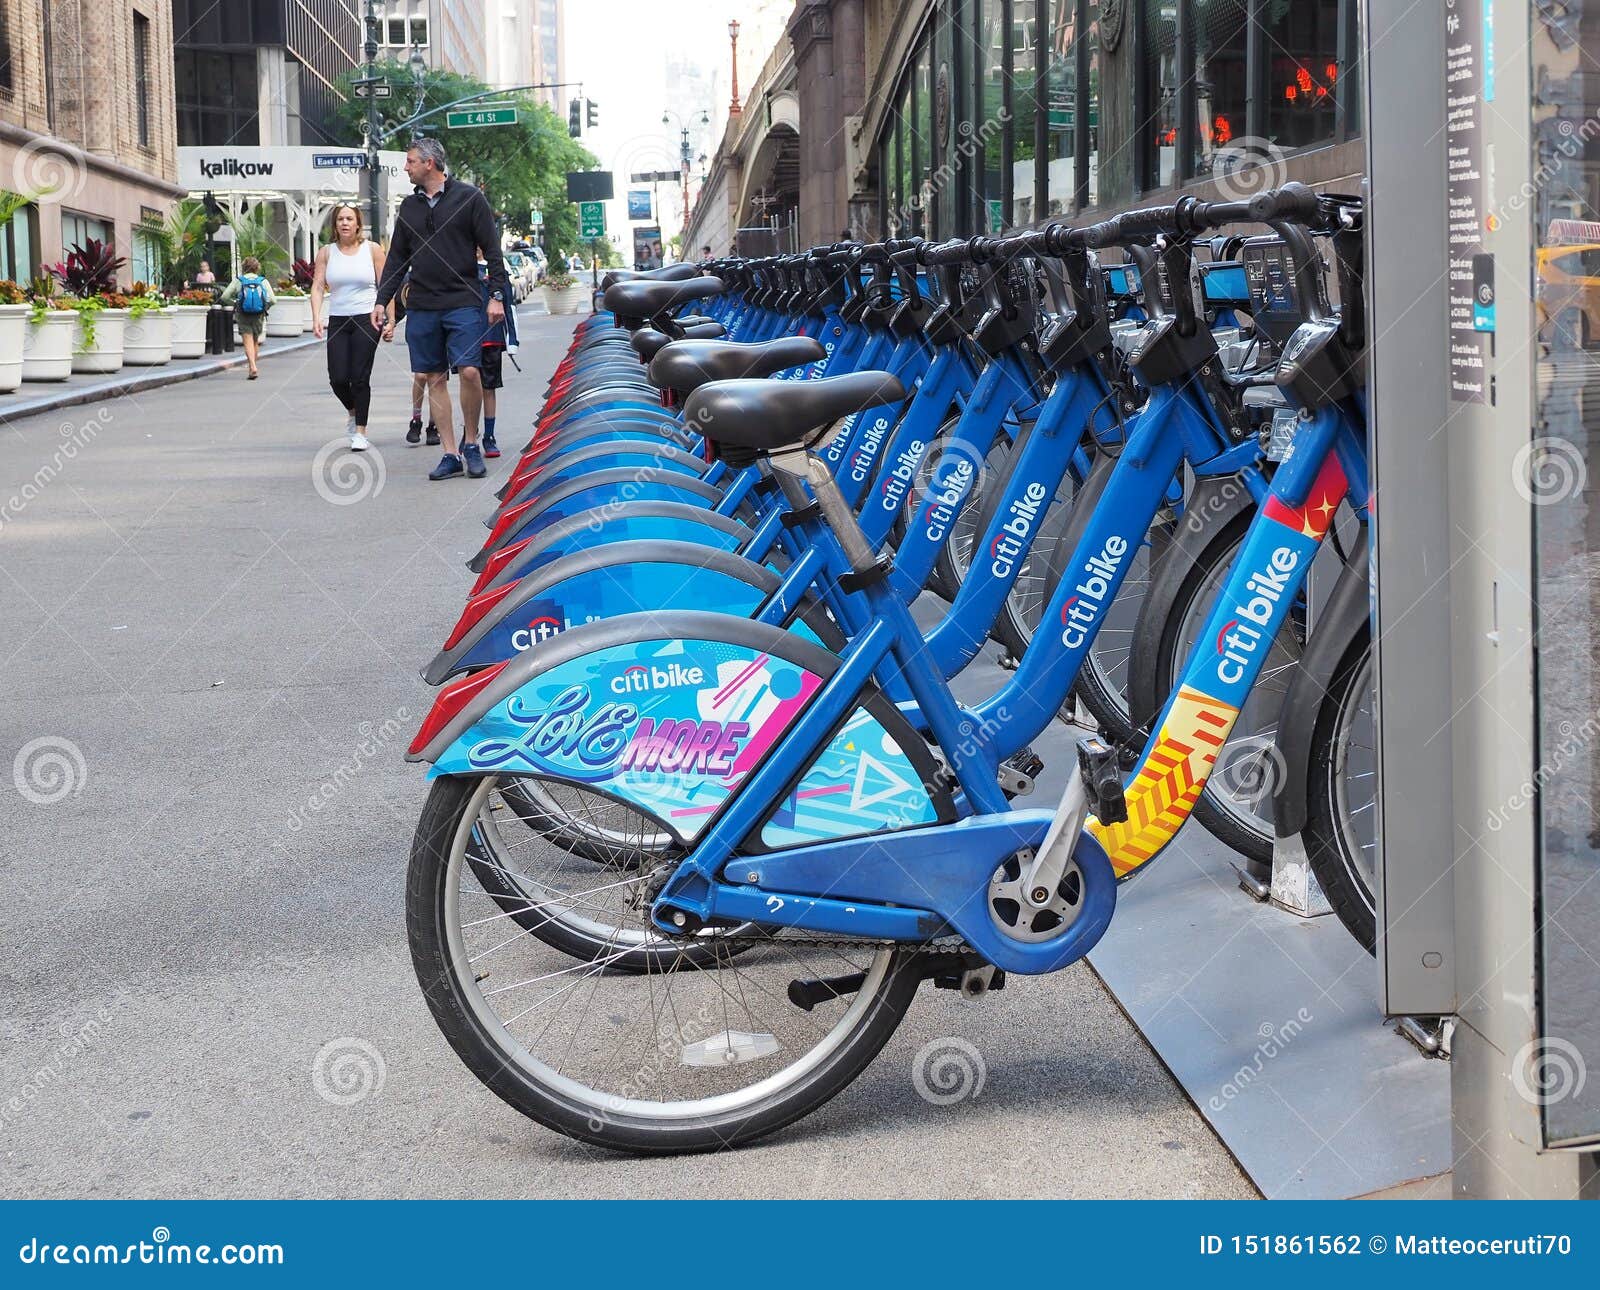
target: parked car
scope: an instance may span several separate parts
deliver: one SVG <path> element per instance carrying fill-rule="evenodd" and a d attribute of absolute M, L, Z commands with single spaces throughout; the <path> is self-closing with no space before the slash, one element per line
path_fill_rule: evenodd
<path fill-rule="evenodd" d="M 548 274 L 548 260 L 543 248 L 534 245 L 527 248 L 525 252 L 534 267 L 534 280 L 535 284 L 541 283 Z"/>
<path fill-rule="evenodd" d="M 507 251 L 504 256 L 508 278 L 510 282 L 515 302 L 520 303 L 524 301 L 533 289 L 534 279 L 528 257 L 517 251 Z"/>

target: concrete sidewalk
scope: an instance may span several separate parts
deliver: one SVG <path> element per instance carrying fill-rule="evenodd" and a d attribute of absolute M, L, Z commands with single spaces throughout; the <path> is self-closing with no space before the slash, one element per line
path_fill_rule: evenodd
<path fill-rule="evenodd" d="M 1252 1196 L 1252 1186 L 1097 979 L 1083 966 L 966 1004 L 949 992 L 925 992 L 869 1072 L 818 1114 L 755 1147 L 711 1157 L 637 1160 L 598 1154 L 536 1127 L 482 1088 L 440 1037 L 413 978 L 403 919 L 404 875 L 426 779 L 402 754 L 434 694 L 416 675 L 455 621 L 472 580 L 464 568 L 577 319 L 523 312 L 520 374 L 508 364 L 499 435 L 508 450 L 483 481 L 427 481 L 438 452 L 404 446 L 410 382 L 401 345 L 381 349 L 369 454 L 348 454 L 319 349 L 270 354 L 254 384 L 231 372 L 118 399 L 67 418 L 37 417 L 0 426 L 0 606 L 7 680 L 0 717 L 13 782 L 0 781 L 5 958 L 0 967 L 0 1192 L 8 1196 Z M 947 1035 L 970 1042 L 987 1066 L 980 1097 L 941 1108 L 919 1098 L 911 1075 L 918 1050 Z"/>

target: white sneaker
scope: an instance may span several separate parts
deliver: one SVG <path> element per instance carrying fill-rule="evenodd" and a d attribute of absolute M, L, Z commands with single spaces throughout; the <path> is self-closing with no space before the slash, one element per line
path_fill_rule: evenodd
<path fill-rule="evenodd" d="M 370 441 L 365 434 L 354 430 L 349 436 L 349 448 L 353 451 L 364 451 L 371 447 Z"/>

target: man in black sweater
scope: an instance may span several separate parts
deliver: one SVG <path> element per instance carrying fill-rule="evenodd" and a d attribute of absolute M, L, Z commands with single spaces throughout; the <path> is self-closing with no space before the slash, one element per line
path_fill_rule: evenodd
<path fill-rule="evenodd" d="M 478 358 L 486 331 L 503 321 L 509 289 L 493 215 L 486 198 L 477 188 L 446 176 L 446 152 L 438 140 L 423 138 L 407 150 L 405 170 L 416 191 L 401 203 L 373 314 L 380 318 L 410 271 L 406 315 L 406 335 L 412 371 L 427 376 L 431 415 L 439 430 L 445 454 L 428 478 L 436 480 L 465 475 L 478 479 L 486 473 L 478 438 L 483 395 Z M 457 455 L 447 376 L 452 366 L 459 372 L 463 427 L 463 450 Z M 479 247 L 487 261 L 490 296 L 486 321 L 477 267 Z"/>

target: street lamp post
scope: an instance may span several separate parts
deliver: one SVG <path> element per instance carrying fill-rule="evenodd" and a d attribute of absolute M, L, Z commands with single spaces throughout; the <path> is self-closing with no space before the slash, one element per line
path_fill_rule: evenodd
<path fill-rule="evenodd" d="M 738 82 L 737 57 L 737 41 L 740 29 L 740 25 L 737 18 L 729 21 L 728 29 L 730 38 L 732 57 L 732 91 L 729 111 L 731 115 L 739 115 L 741 110 Z"/>
<path fill-rule="evenodd" d="M 379 121 L 377 97 L 371 90 L 376 80 L 376 62 L 378 51 L 378 18 L 375 0 L 367 0 L 365 16 L 365 39 L 363 52 L 365 59 L 365 79 L 367 88 L 366 135 L 366 165 L 368 189 L 368 222 L 375 240 L 381 237 L 380 200 L 378 177 L 378 158 Z"/>
<path fill-rule="evenodd" d="M 693 157 L 693 150 L 691 146 L 689 126 L 679 114 L 668 109 L 663 111 L 662 124 L 669 125 L 674 118 L 680 124 L 680 157 L 681 195 L 683 230 L 686 232 L 689 221 L 689 200 L 688 187 Z M 701 111 L 699 123 L 702 127 L 709 126 L 709 113 L 705 110 Z"/>

